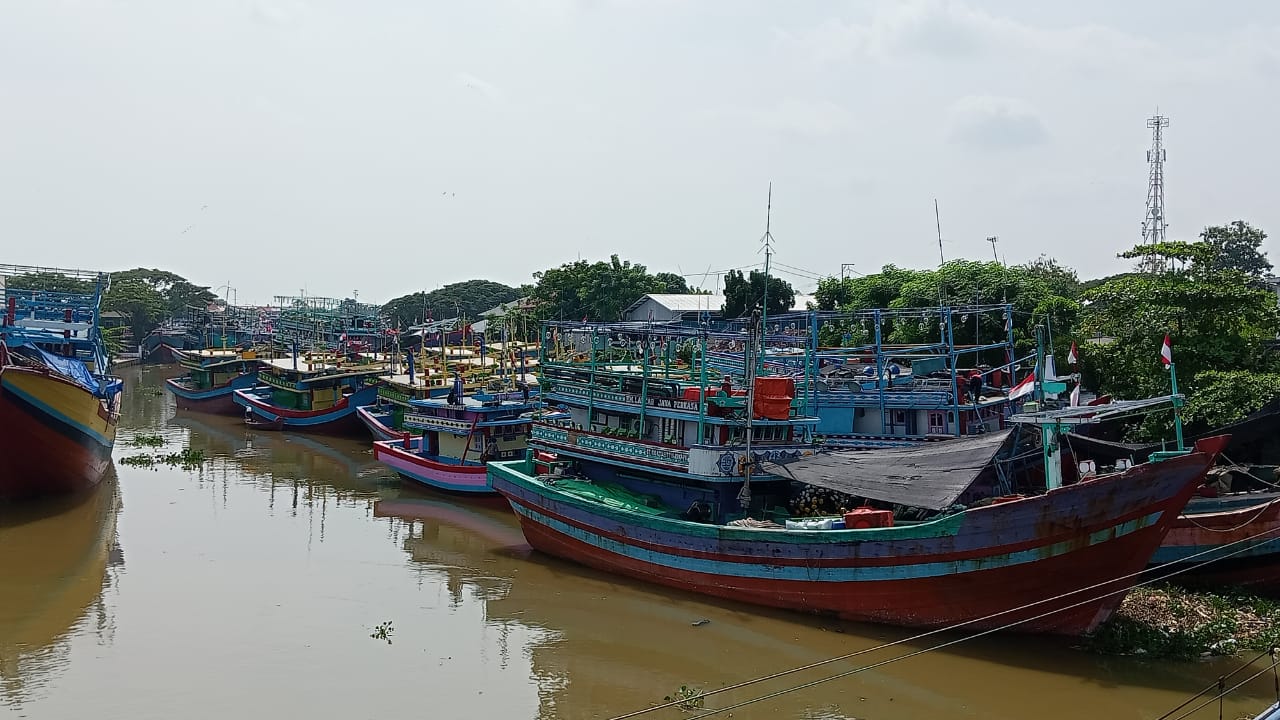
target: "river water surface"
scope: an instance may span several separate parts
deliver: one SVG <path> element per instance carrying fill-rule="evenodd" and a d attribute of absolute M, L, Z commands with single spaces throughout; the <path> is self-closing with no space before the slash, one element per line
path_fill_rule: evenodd
<path fill-rule="evenodd" d="M 210 458 L 200 470 L 117 466 L 115 476 L 86 499 L 0 511 L 0 718 L 110 718 L 608 718 L 650 706 L 684 686 L 713 689 L 907 637 L 910 633 L 717 602 L 619 579 L 539 555 L 526 547 L 515 519 L 503 505 L 414 491 L 372 460 L 368 441 L 246 431 L 238 419 L 176 412 L 161 383 L 169 368 L 130 368 L 117 458 L 152 450 L 130 445 L 137 434 L 161 434 L 165 453 L 192 447 Z M 1060 639 L 1012 636 L 982 638 L 732 710 L 719 718 L 1097 718 L 1154 719 L 1239 665 L 1238 661 L 1166 662 L 1090 655 Z M 921 640 L 707 698 L 703 711 L 738 703 L 957 637 Z M 1226 702 L 1223 717 L 1253 716 L 1273 694 L 1269 675 Z M 693 717 L 698 712 L 668 708 L 641 718 Z M 1219 717 L 1216 703 L 1194 718 Z M 370 637 L 389 621 L 388 638 Z"/>

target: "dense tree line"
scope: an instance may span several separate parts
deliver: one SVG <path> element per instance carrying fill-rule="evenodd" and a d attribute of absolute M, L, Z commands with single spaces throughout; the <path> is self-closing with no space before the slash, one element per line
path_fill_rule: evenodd
<path fill-rule="evenodd" d="M 1239 220 L 1226 225 L 1206 228 L 1197 241 L 1138 246 L 1119 255 L 1137 261 L 1140 270 L 1082 283 L 1073 271 L 1046 257 L 1024 265 L 1005 267 L 997 263 L 958 260 L 930 270 L 910 270 L 889 265 L 871 276 L 821 281 L 817 293 L 819 309 L 848 311 L 875 308 L 916 308 L 1009 302 L 1013 307 L 1013 335 L 1020 354 L 1035 349 L 1034 327 L 1044 324 L 1053 329 L 1051 350 L 1061 359 L 1073 341 L 1081 354 L 1080 370 L 1086 388 L 1130 399 L 1169 393 L 1170 382 L 1157 353 L 1166 334 L 1170 335 L 1181 389 L 1189 395 L 1187 418 L 1205 427 L 1236 420 L 1280 395 L 1280 364 L 1274 351 L 1280 326 L 1277 296 L 1264 279 L 1272 266 L 1260 248 L 1267 234 Z M 912 322 L 887 327 L 887 343 L 921 342 L 937 329 Z M 996 342 L 1006 331 L 998 317 L 971 318 L 980 343 Z M 827 344 L 866 342 L 853 327 L 819 340 Z"/>
<path fill-rule="evenodd" d="M 521 297 L 521 290 L 497 282 L 481 279 L 476 279 L 450 284 L 429 292 L 417 292 L 393 299 L 382 306 L 383 315 L 394 325 L 403 328 L 422 323 L 429 319 L 437 320 L 455 317 L 461 317 L 472 321 L 480 319 L 481 313 L 502 304 L 511 302 Z"/>
<path fill-rule="evenodd" d="M 109 289 L 102 300 L 101 308 L 102 312 L 119 312 L 124 316 L 135 340 L 142 338 L 167 318 L 184 316 L 188 307 L 203 308 L 210 302 L 217 299 L 208 286 L 199 286 L 174 273 L 156 269 L 137 268 L 110 273 Z M 93 291 L 93 284 L 54 273 L 38 273 L 8 278 L 8 285 L 13 288 L 40 289 L 54 292 L 89 293 Z"/>

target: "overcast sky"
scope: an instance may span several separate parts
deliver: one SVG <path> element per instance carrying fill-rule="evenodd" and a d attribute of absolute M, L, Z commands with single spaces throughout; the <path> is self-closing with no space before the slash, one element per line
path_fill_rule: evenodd
<path fill-rule="evenodd" d="M 142 265 L 171 269 L 203 285 L 234 285 L 242 302 L 299 293 L 378 300 L 479 276 L 518 285 L 540 268 L 613 254 L 703 282 L 704 272 L 759 263 L 767 183 L 773 181 L 776 257 L 799 290 L 812 290 L 808 274 L 839 274 L 841 262 L 870 273 L 887 263 L 923 268 L 938 263 L 932 201 L 939 200 L 946 257 L 990 258 L 990 234 L 1010 264 L 1048 253 L 1091 277 L 1126 268 L 1114 253 L 1138 241 L 1146 194 L 1147 116 L 1168 114 L 1167 197 L 1171 239 L 1192 239 L 1203 226 L 1243 218 L 1280 236 L 1275 127 L 1280 96 L 1280 2 L 792 2 L 640 0 L 384 1 L 294 0 L 86 2 L 6 0 L 0 12 L 0 262 L 121 269 Z"/>

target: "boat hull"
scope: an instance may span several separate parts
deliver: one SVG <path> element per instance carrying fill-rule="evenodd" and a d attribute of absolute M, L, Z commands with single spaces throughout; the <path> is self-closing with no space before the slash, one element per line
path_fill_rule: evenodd
<path fill-rule="evenodd" d="M 356 408 L 356 415 L 363 426 L 369 430 L 375 441 L 394 441 L 401 440 L 410 434 L 405 432 L 399 431 L 384 423 L 379 414 L 371 411 L 369 407 L 377 406 L 361 406 Z"/>
<path fill-rule="evenodd" d="M 234 415 L 243 412 L 234 400 L 234 391 L 238 389 L 251 389 L 256 383 L 256 373 L 243 373 L 224 384 L 213 388 L 201 389 L 192 388 L 184 383 L 184 378 L 165 378 L 166 389 L 174 395 L 176 404 L 179 409 L 216 414 Z"/>
<path fill-rule="evenodd" d="M 13 500 L 79 492 L 99 484 L 110 464 L 118 418 L 104 402 L 88 391 L 54 373 L 24 367 L 0 366 L 0 464 L 0 499 Z"/>
<path fill-rule="evenodd" d="M 437 490 L 478 495 L 494 495 L 495 491 L 489 484 L 485 465 L 481 463 L 464 465 L 443 462 L 423 456 L 403 447 L 403 441 L 380 441 L 374 443 L 374 458 L 394 470 L 402 477 L 414 483 Z M 414 448 L 421 445 L 421 437 L 413 441 Z"/>
<path fill-rule="evenodd" d="M 1214 512 L 1185 512 L 1177 518 L 1159 549 L 1152 558 L 1152 564 L 1170 571 L 1181 571 L 1173 579 L 1181 584 L 1200 587 L 1240 587 L 1252 592 L 1280 597 L 1280 499 L 1273 499 L 1256 504 Z"/>
<path fill-rule="evenodd" d="M 799 611 L 836 615 L 851 620 L 931 628 L 958 626 L 1077 635 L 1093 631 L 1112 614 L 1133 581 L 1120 579 L 1141 571 L 1214 460 L 1217 448 L 1068 486 L 1040 496 L 977 508 L 926 523 L 879 529 L 818 531 L 762 530 L 709 525 L 629 511 L 569 495 L 514 469 L 524 463 L 491 463 L 490 482 L 513 505 L 530 545 L 541 551 L 602 570 L 712 596 Z"/>
<path fill-rule="evenodd" d="M 285 430 L 347 435 L 361 433 L 362 426 L 355 414 L 355 408 L 360 405 L 369 404 L 376 399 L 377 385 L 368 385 L 348 395 L 331 407 L 320 410 L 296 410 L 273 405 L 270 401 L 270 387 L 260 386 L 246 390 L 233 390 L 234 403 L 243 408 L 247 408 L 256 416 L 267 421 L 282 419 Z"/>

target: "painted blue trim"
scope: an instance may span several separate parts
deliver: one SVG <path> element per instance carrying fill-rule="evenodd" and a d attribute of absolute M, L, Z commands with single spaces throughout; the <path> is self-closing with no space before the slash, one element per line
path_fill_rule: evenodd
<path fill-rule="evenodd" d="M 742 563 L 681 556 L 629 545 L 591 533 L 542 514 L 518 502 L 512 502 L 512 508 L 519 514 L 556 532 L 614 554 L 654 565 L 710 575 L 758 579 L 813 582 L 855 582 L 894 581 L 938 577 L 1032 563 L 1078 551 L 1080 547 L 1076 541 L 1065 541 L 1022 551 L 947 562 L 914 563 L 890 566 L 836 567 L 813 567 L 790 565 L 766 565 L 767 558 L 744 558 Z M 1090 534 L 1089 546 L 1100 544 L 1157 523 L 1162 513 L 1156 512 Z M 759 530 L 761 544 L 771 542 L 770 533 L 825 532 L 829 531 Z"/>
<path fill-rule="evenodd" d="M 1221 555 L 1229 553 L 1232 559 L 1276 555 L 1280 561 L 1280 537 L 1272 537 L 1271 539 L 1259 541 L 1243 550 L 1234 550 L 1224 549 L 1220 552 L 1209 552 L 1203 555 L 1197 555 L 1211 549 L 1209 546 L 1201 545 L 1179 546 L 1161 546 L 1154 554 L 1149 564 L 1153 565 L 1179 562 L 1184 561 L 1191 556 L 1196 554 L 1195 562 L 1200 563 L 1212 560 L 1221 559 Z"/>

